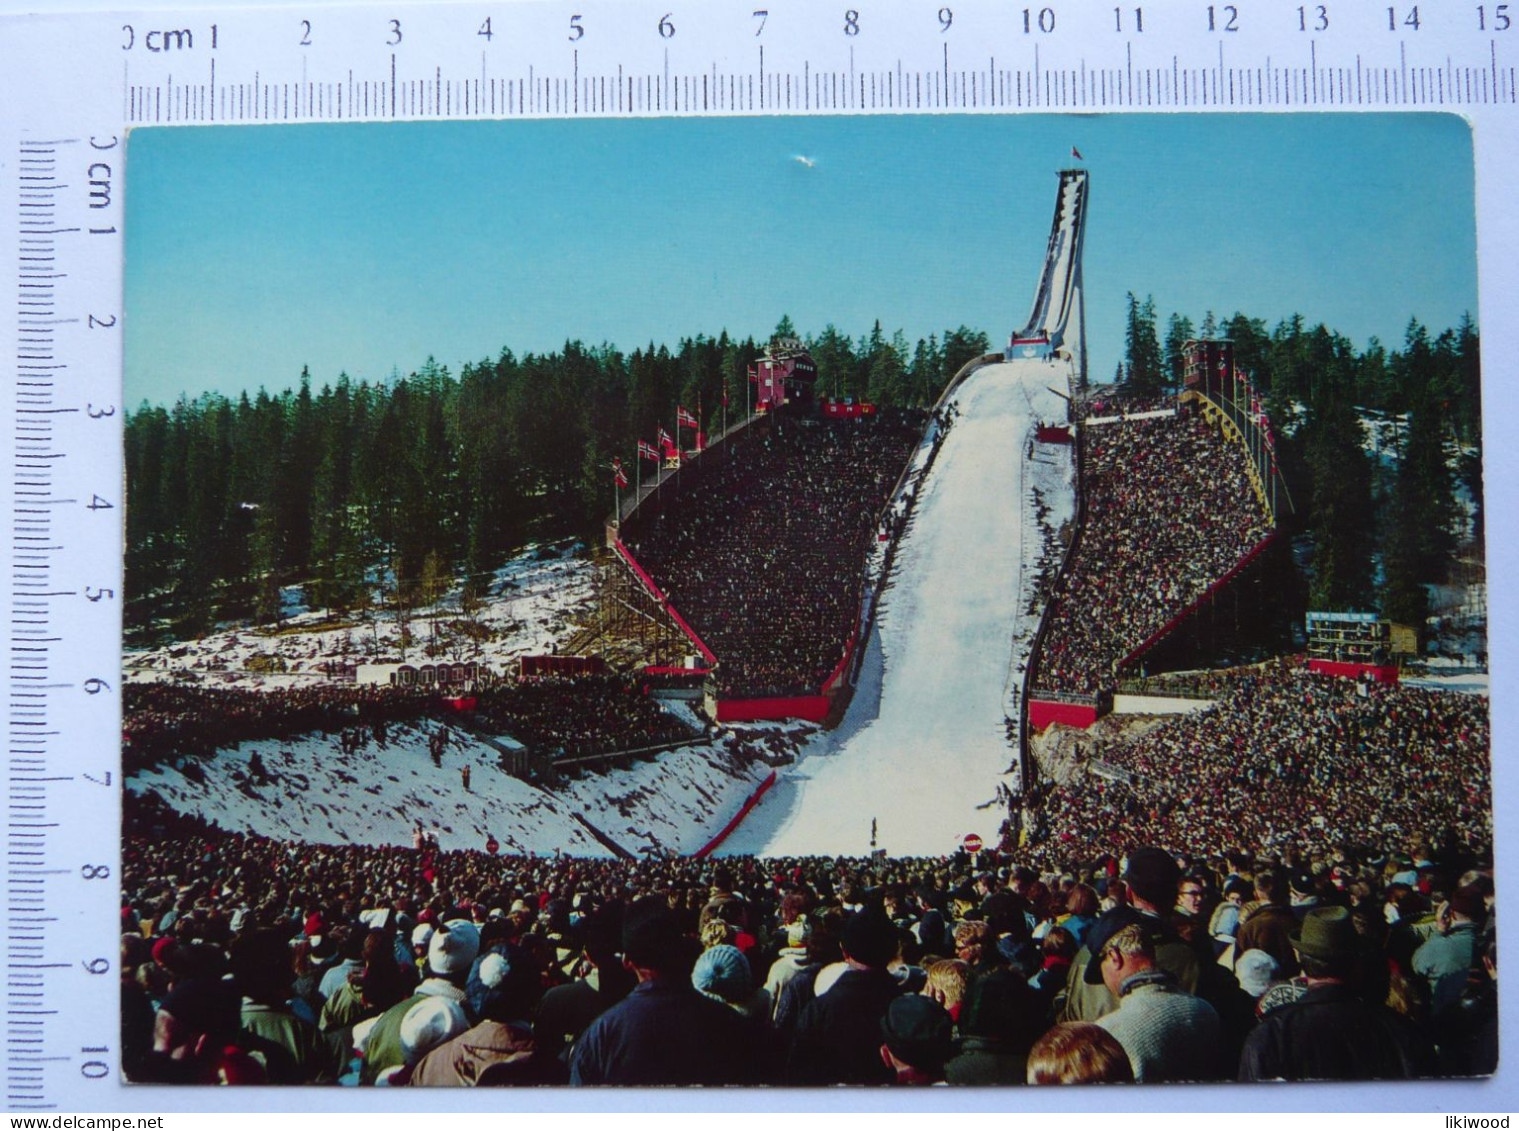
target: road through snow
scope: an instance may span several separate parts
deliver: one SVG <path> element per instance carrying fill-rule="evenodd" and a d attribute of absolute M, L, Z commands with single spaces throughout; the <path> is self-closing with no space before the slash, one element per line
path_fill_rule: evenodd
<path fill-rule="evenodd" d="M 944 854 L 972 831 L 993 842 L 1007 809 L 997 798 L 999 784 L 1015 784 L 1016 751 L 1007 736 L 1006 717 L 1015 716 L 1020 672 L 1038 618 L 1028 612 L 1042 540 L 1036 509 L 1039 498 L 1049 510 L 1045 523 L 1055 530 L 1075 513 L 1071 447 L 1039 444 L 1027 455 L 1038 422 L 1064 422 L 1068 369 L 1064 363 L 1022 360 L 983 368 L 970 375 L 952 400 L 960 411 L 924 488 L 881 601 L 853 701 L 839 729 L 818 735 L 721 851 L 773 855 L 860 853 L 870 848 L 871 822 L 876 821 L 877 845 L 895 855 Z"/>

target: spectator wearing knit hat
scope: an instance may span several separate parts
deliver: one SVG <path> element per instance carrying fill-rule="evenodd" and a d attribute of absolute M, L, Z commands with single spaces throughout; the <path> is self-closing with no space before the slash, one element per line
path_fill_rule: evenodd
<path fill-rule="evenodd" d="M 538 1056 L 528 1019 L 537 995 L 537 980 L 533 971 L 523 964 L 524 954 L 492 951 L 477 961 L 472 983 L 481 989 L 479 1024 L 433 1047 L 413 1066 L 405 1082 L 414 1086 L 474 1086 L 483 1082 L 488 1070 L 496 1069 L 495 1082 L 548 1083 L 563 1081 L 549 1074 L 558 1061 Z"/>
<path fill-rule="evenodd" d="M 464 988 L 479 948 L 479 930 L 466 920 L 453 920 L 439 925 L 428 940 L 427 967 L 429 976 L 419 984 L 414 994 L 373 1020 L 359 1023 L 354 1029 L 354 1041 L 364 1060 L 362 1079 L 366 1084 L 382 1081 L 405 1066 L 415 1064 L 434 1047 L 467 1030 L 470 1024 Z"/>
<path fill-rule="evenodd" d="M 953 1024 L 948 1014 L 938 1002 L 919 994 L 904 994 L 890 1001 L 880 1023 L 881 1043 L 879 1051 L 883 1064 L 892 1071 L 894 1084 L 912 1086 L 930 1085 L 945 1082 L 945 1064 L 954 1054 Z"/>
<path fill-rule="evenodd" d="M 778 930 L 783 944 L 770 967 L 763 987 L 769 998 L 772 1019 L 779 1004 L 780 996 L 785 987 L 807 964 L 808 954 L 807 942 L 812 933 L 811 923 L 803 914 Z"/>

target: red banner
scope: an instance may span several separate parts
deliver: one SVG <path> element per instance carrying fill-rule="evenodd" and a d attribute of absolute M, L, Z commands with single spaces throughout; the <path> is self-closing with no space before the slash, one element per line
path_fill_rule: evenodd
<path fill-rule="evenodd" d="M 1377 683 L 1394 684 L 1399 682 L 1400 672 L 1396 665 L 1379 665 L 1318 659 L 1310 659 L 1308 663 L 1309 670 L 1316 673 L 1349 678 L 1368 678 Z"/>
<path fill-rule="evenodd" d="M 1044 700 L 1030 699 L 1028 703 L 1029 726 L 1038 732 L 1053 723 L 1060 723 L 1085 729 L 1093 725 L 1098 717 L 1095 705 L 1070 704 Z"/>
<path fill-rule="evenodd" d="M 822 722 L 827 717 L 830 701 L 825 695 L 751 699 L 719 699 L 717 707 L 718 722 L 776 721 L 788 719 L 800 719 L 813 722 Z"/>

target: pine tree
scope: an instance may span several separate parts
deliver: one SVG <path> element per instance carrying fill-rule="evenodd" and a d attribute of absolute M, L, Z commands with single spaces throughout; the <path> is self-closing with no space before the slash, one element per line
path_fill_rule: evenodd
<path fill-rule="evenodd" d="M 1185 359 L 1184 344 L 1194 337 L 1194 327 L 1189 317 L 1173 312 L 1168 321 L 1163 354 L 1163 364 L 1170 386 L 1174 389 L 1180 389 L 1183 381 L 1185 369 Z"/>
<path fill-rule="evenodd" d="M 1164 392 L 1165 376 L 1156 326 L 1154 300 L 1150 296 L 1141 304 L 1133 293 L 1129 292 L 1127 298 L 1127 313 L 1125 339 L 1128 391 L 1139 396 L 1154 396 Z"/>
<path fill-rule="evenodd" d="M 1346 392 L 1340 390 L 1329 390 L 1320 400 L 1311 416 L 1306 458 L 1311 478 L 1310 530 L 1314 541 L 1313 578 L 1310 590 L 1310 608 L 1322 610 L 1364 610 L 1370 607 L 1372 566 L 1371 555 L 1375 532 L 1370 463 L 1365 450 L 1365 429 Z"/>

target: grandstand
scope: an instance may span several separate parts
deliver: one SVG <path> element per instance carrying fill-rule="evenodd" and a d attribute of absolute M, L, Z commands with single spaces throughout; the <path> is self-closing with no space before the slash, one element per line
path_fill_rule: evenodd
<path fill-rule="evenodd" d="M 1091 696 L 1110 690 L 1120 673 L 1177 626 L 1179 620 L 1259 554 L 1273 527 L 1251 486 L 1244 453 L 1186 406 L 1160 414 L 1150 414 L 1082 427 L 1084 518 L 1076 536 L 1076 548 L 1056 588 L 1034 684 L 1036 691 Z"/>
<path fill-rule="evenodd" d="M 620 550 L 628 566 L 676 615 L 705 659 L 716 666 L 719 720 L 798 717 L 819 720 L 828 712 L 828 695 L 839 685 L 858 636 L 867 552 L 875 545 L 887 505 L 922 437 L 926 415 L 902 411 L 842 422 L 777 411 L 732 435 L 683 469 L 680 480 L 642 504 L 622 525 Z"/>

